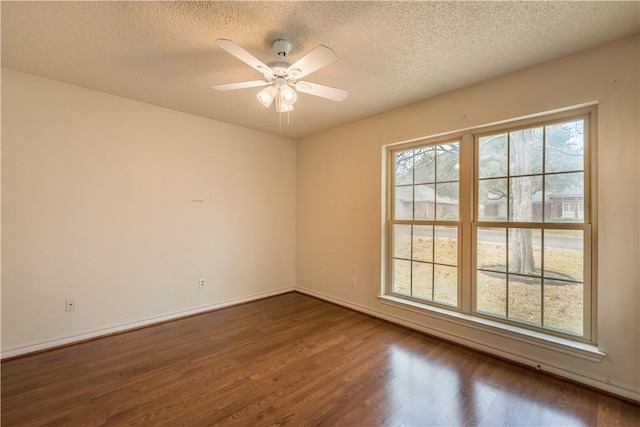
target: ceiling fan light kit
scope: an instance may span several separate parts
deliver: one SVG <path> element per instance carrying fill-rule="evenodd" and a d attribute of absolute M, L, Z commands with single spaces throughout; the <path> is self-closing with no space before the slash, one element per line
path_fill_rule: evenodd
<path fill-rule="evenodd" d="M 262 74 L 265 80 L 259 80 L 217 85 L 212 85 L 214 89 L 222 91 L 267 86 L 257 93 L 257 99 L 264 106 L 268 108 L 275 102 L 275 108 L 277 112 L 291 112 L 298 97 L 297 91 L 336 101 L 342 101 L 347 98 L 348 92 L 344 90 L 309 82 L 298 80 L 327 65 L 338 59 L 333 50 L 323 45 L 319 45 L 293 64 L 282 59 L 287 57 L 292 48 L 291 42 L 283 39 L 277 39 L 272 44 L 272 48 L 280 60 L 265 64 L 241 47 L 230 40 L 224 39 L 217 39 L 216 44 Z"/>

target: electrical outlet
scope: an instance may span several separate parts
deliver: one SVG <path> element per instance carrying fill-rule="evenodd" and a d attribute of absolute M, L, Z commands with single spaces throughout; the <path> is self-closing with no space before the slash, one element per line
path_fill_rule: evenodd
<path fill-rule="evenodd" d="M 68 312 L 75 311 L 76 306 L 76 302 L 74 298 L 67 298 L 65 301 L 65 311 Z"/>
<path fill-rule="evenodd" d="M 204 278 L 200 278 L 199 281 L 199 287 L 201 288 L 205 288 L 206 286 L 206 279 Z"/>
<path fill-rule="evenodd" d="M 352 287 L 356 287 L 356 278 L 355 276 L 351 276 L 350 285 Z"/>

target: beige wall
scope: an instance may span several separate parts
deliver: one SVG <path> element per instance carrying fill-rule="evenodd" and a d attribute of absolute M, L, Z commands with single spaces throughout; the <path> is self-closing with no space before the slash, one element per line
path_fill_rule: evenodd
<path fill-rule="evenodd" d="M 295 281 L 295 212 L 296 150 L 294 141 L 221 123 L 4 69 L 2 72 L 2 354 L 9 352 L 127 325 L 293 288 Z M 65 313 L 65 298 L 76 298 L 76 312 Z M 207 288 L 199 289 L 198 278 L 207 278 Z"/>
<path fill-rule="evenodd" d="M 639 41 L 633 38 L 527 69 L 304 139 L 298 144 L 297 289 L 380 316 L 411 324 L 469 345 L 526 363 L 543 365 L 544 369 L 640 400 L 639 243 L 640 230 L 639 193 Z M 448 321 L 436 316 L 427 316 L 381 304 L 377 297 L 381 288 L 382 170 L 382 146 L 388 144 L 595 101 L 599 102 L 599 173 L 597 185 L 599 194 L 598 304 L 599 349 L 607 354 L 600 362 L 589 361 Z M 349 286 L 351 275 L 356 275 L 356 287 Z"/>

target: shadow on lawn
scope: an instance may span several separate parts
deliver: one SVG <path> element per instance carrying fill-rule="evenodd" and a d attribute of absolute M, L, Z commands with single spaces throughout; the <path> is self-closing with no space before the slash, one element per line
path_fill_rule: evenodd
<path fill-rule="evenodd" d="M 574 285 L 581 284 L 576 278 L 550 270 L 544 270 L 543 275 L 541 269 L 535 269 L 534 272 L 528 274 L 524 274 L 511 271 L 507 271 L 507 267 L 504 265 L 489 265 L 478 268 L 478 271 L 485 275 L 490 277 L 501 278 L 505 278 L 505 273 L 509 273 L 509 280 L 513 282 L 518 282 L 528 284 L 535 284 L 540 285 L 541 281 L 541 276 L 543 276 L 545 285 L 560 286 Z"/>

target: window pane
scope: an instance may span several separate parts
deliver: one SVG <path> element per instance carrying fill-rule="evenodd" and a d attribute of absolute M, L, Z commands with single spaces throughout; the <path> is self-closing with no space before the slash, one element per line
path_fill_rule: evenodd
<path fill-rule="evenodd" d="M 413 296 L 419 298 L 430 300 L 433 300 L 433 264 L 417 262 L 413 262 Z"/>
<path fill-rule="evenodd" d="M 395 187 L 395 195 L 394 218 L 397 219 L 413 219 L 413 186 L 403 186 L 401 187 Z"/>
<path fill-rule="evenodd" d="M 399 152 L 395 154 L 395 185 L 412 184 L 413 182 L 413 150 L 407 151 Z"/>
<path fill-rule="evenodd" d="M 411 225 L 399 225 L 395 224 L 397 225 L 393 225 L 393 234 L 394 236 L 393 241 L 393 257 L 398 258 L 411 259 Z"/>
<path fill-rule="evenodd" d="M 506 274 L 493 272 L 477 271 L 477 282 L 476 305 L 477 311 L 502 317 L 506 317 L 507 313 L 506 303 L 507 289 L 507 281 Z"/>
<path fill-rule="evenodd" d="M 458 220 L 459 202 L 458 192 L 459 186 L 458 182 L 454 183 L 438 184 L 436 186 L 436 210 L 435 208 L 436 219 L 451 220 Z"/>
<path fill-rule="evenodd" d="M 526 275 L 540 276 L 541 272 L 541 229 L 513 228 L 509 230 L 509 272 Z"/>
<path fill-rule="evenodd" d="M 537 325 L 541 325 L 541 279 L 526 276 L 522 276 L 510 274 L 508 277 L 508 319 L 523 321 Z"/>
<path fill-rule="evenodd" d="M 418 261 L 433 262 L 433 226 L 418 226 L 414 226 L 413 245 L 413 259 Z"/>
<path fill-rule="evenodd" d="M 393 276 L 392 291 L 398 293 L 410 295 L 411 289 L 411 261 L 397 259 L 393 259 Z"/>
<path fill-rule="evenodd" d="M 517 222 L 541 222 L 543 217 L 542 213 L 544 206 L 542 198 L 542 176 L 524 176 L 526 177 L 509 178 L 510 186 L 510 204 L 509 209 L 510 217 L 510 221 Z"/>
<path fill-rule="evenodd" d="M 544 326 L 547 327 L 582 335 L 583 331 L 583 314 L 584 288 L 582 283 L 576 283 L 557 280 L 552 280 L 544 279 Z"/>
<path fill-rule="evenodd" d="M 428 147 L 422 149 L 416 150 L 414 161 L 415 173 L 415 183 L 431 183 L 435 182 L 435 147 Z"/>
<path fill-rule="evenodd" d="M 557 172 L 580 171 L 584 169 L 584 120 L 577 120 L 544 127 L 546 134 L 545 161 L 545 172 Z"/>
<path fill-rule="evenodd" d="M 476 251 L 477 255 L 476 262 L 477 268 L 495 271 L 506 271 L 507 261 L 507 253 L 506 228 L 477 228 L 477 247 Z"/>
<path fill-rule="evenodd" d="M 479 138 L 479 178 L 485 178 L 500 177 L 507 176 L 507 134 L 498 134 Z"/>
<path fill-rule="evenodd" d="M 440 265 L 434 265 L 434 301 L 450 305 L 457 305 L 457 267 L 444 266 Z"/>
<path fill-rule="evenodd" d="M 545 269 L 544 276 L 553 279 L 566 280 L 580 282 L 584 280 L 584 234 L 582 230 L 544 230 L 544 257 Z"/>
<path fill-rule="evenodd" d="M 571 173 L 547 175 L 545 181 L 545 187 L 547 206 L 545 213 L 545 221 L 550 222 L 584 222 L 584 210 L 580 211 L 580 205 L 584 203 L 584 173 L 580 172 L 578 173 Z"/>
<path fill-rule="evenodd" d="M 434 262 L 444 264 L 453 265 L 457 265 L 458 242 L 457 237 L 457 227 L 440 226 L 436 226 L 434 231 L 435 237 Z"/>
<path fill-rule="evenodd" d="M 414 195 L 415 219 L 434 219 L 436 207 L 435 188 L 434 184 L 430 184 L 426 185 L 416 185 Z"/>
<path fill-rule="evenodd" d="M 437 182 L 450 181 L 457 181 L 459 174 L 459 145 L 456 141 L 455 143 L 436 145 L 437 165 L 436 180 Z"/>
<path fill-rule="evenodd" d="M 534 174 L 542 173 L 542 158 L 543 136 L 542 127 L 522 130 L 510 133 L 510 176 Z"/>
<path fill-rule="evenodd" d="M 478 184 L 478 219 L 481 221 L 507 221 L 507 191 L 508 181 L 505 177 L 499 179 L 481 180 Z"/>

